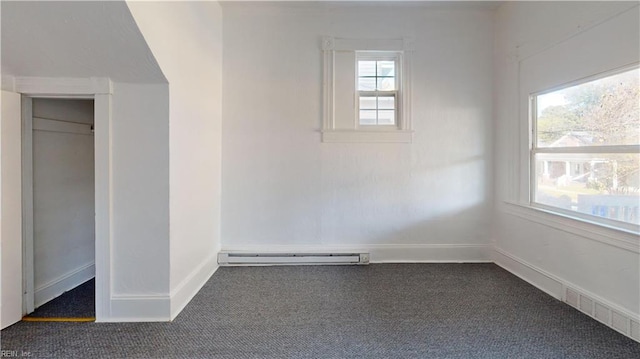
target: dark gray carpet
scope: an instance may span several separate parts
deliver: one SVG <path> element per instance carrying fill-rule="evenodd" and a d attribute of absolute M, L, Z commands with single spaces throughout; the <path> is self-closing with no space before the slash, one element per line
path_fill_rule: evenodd
<path fill-rule="evenodd" d="M 640 358 L 640 345 L 545 294 L 493 264 L 381 264 L 359 267 L 351 266 L 220 268 L 173 323 L 19 323 L 2 331 L 2 350 L 30 351 L 32 357 L 90 358 L 441 358 Z"/>
<path fill-rule="evenodd" d="M 50 318 L 82 318 L 95 317 L 95 280 L 92 279 L 88 281 L 37 308 L 34 312 L 28 315 L 28 317 Z"/>

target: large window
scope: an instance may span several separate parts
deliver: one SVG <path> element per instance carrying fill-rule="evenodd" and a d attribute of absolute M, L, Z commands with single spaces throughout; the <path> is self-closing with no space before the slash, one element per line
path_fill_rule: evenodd
<path fill-rule="evenodd" d="M 358 114 L 359 126 L 396 126 L 399 81 L 397 61 L 399 55 L 392 53 L 385 54 L 365 53 L 358 53 L 357 58 L 357 79 L 358 103 L 359 107 Z"/>
<path fill-rule="evenodd" d="M 589 218 L 596 221 L 636 230 L 640 220 L 640 70 L 635 68 L 590 79 L 564 88 L 531 95 L 531 114 L 533 121 L 533 141 L 531 149 L 532 191 L 531 198 L 534 205 Z"/>

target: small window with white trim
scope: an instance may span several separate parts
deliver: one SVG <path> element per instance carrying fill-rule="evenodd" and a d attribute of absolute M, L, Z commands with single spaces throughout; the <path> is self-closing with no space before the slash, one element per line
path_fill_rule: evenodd
<path fill-rule="evenodd" d="M 324 37 L 322 41 L 323 61 L 323 114 L 322 141 L 327 143 L 336 142 L 365 143 L 412 143 L 411 98 L 411 68 L 414 43 L 411 38 L 393 39 L 353 39 Z"/>
<path fill-rule="evenodd" d="M 399 96 L 400 80 L 398 64 L 399 53 L 384 53 L 358 52 L 356 56 L 357 58 L 357 78 L 358 112 L 357 110 L 359 126 L 390 126 L 397 127 Z"/>
<path fill-rule="evenodd" d="M 640 220 L 640 69 L 627 69 L 598 76 L 563 87 L 531 95 L 532 140 L 531 153 L 531 199 L 532 205 L 591 220 L 595 222 L 638 231 Z"/>

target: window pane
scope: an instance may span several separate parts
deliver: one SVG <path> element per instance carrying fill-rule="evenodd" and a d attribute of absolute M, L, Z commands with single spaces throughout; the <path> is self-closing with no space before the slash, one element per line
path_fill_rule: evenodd
<path fill-rule="evenodd" d="M 381 125 L 394 125 L 395 123 L 395 111 L 391 110 L 379 110 L 378 113 L 378 124 Z"/>
<path fill-rule="evenodd" d="M 374 110 L 361 110 L 360 113 L 360 121 L 359 121 L 361 125 L 375 125 L 376 123 L 376 111 Z"/>
<path fill-rule="evenodd" d="M 376 61 L 358 61 L 358 76 L 371 76 L 375 77 L 376 75 Z"/>
<path fill-rule="evenodd" d="M 386 91 L 391 91 L 395 90 L 395 78 L 377 78 L 377 90 Z"/>
<path fill-rule="evenodd" d="M 378 108 L 381 109 L 389 109 L 391 110 L 395 109 L 395 97 L 393 96 L 382 96 L 378 98 Z"/>
<path fill-rule="evenodd" d="M 366 96 L 360 96 L 359 101 L 359 108 L 362 109 L 370 109 L 375 110 L 376 108 L 376 97 Z"/>
<path fill-rule="evenodd" d="M 537 112 L 537 147 L 568 147 L 640 144 L 640 69 L 629 71 L 571 87 L 545 94 L 536 96 Z"/>
<path fill-rule="evenodd" d="M 536 181 L 535 202 L 565 209 L 626 222 L 634 224 L 640 224 L 639 216 L 640 194 L 640 154 L 634 153 L 627 154 L 536 154 Z"/>
<path fill-rule="evenodd" d="M 391 76 L 391 77 L 395 76 L 395 62 L 393 61 L 378 61 L 377 64 L 377 75 L 380 76 Z"/>
<path fill-rule="evenodd" d="M 375 91 L 376 89 L 376 79 L 374 78 L 359 78 L 358 81 L 358 90 L 361 91 Z"/>

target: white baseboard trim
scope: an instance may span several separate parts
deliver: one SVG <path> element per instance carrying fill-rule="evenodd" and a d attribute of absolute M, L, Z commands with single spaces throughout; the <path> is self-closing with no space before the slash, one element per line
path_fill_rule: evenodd
<path fill-rule="evenodd" d="M 496 247 L 494 250 L 494 263 L 544 292 L 559 300 L 563 299 L 562 293 L 563 291 L 563 287 L 562 280 L 552 274 L 534 266 Z"/>
<path fill-rule="evenodd" d="M 640 342 L 640 314 L 631 312 L 607 300 L 568 281 L 562 279 L 515 256 L 501 249 L 496 247 L 494 253 L 494 262 L 501 267 L 557 299 L 562 301 L 598 321 L 634 340 Z"/>
<path fill-rule="evenodd" d="M 344 246 L 326 244 L 321 246 L 297 246 L 293 245 L 257 246 L 239 247 L 235 248 L 223 247 L 222 251 L 226 252 L 271 253 L 305 253 L 309 254 L 318 253 L 370 253 L 370 263 L 454 263 L 493 262 L 491 255 L 493 247 L 489 244 L 372 244 L 368 244 Z"/>
<path fill-rule="evenodd" d="M 174 320 L 177 316 L 186 306 L 200 290 L 218 268 L 216 253 L 205 260 L 172 291 L 170 296 L 171 300 L 171 314 L 170 319 Z"/>
<path fill-rule="evenodd" d="M 107 318 L 100 322 L 165 322 L 170 321 L 170 297 L 167 295 L 113 295 L 110 302 L 111 308 L 111 315 Z"/>
<path fill-rule="evenodd" d="M 34 304 L 36 308 L 56 298 L 65 292 L 70 290 L 95 277 L 95 263 L 92 262 L 77 268 L 54 279 L 49 282 L 35 288 L 34 293 Z"/>

